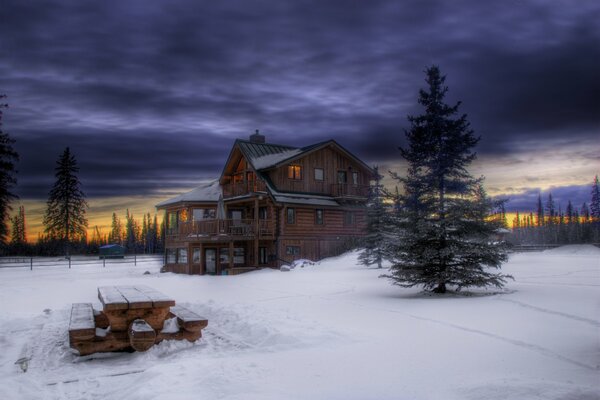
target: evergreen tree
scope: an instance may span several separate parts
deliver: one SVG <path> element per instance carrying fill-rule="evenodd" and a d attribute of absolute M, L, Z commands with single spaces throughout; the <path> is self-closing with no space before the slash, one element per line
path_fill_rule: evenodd
<path fill-rule="evenodd" d="M 387 229 L 386 223 L 387 219 L 387 213 L 383 202 L 384 194 L 384 190 L 381 181 L 382 176 L 378 173 L 378 167 L 374 167 L 375 177 L 375 183 L 371 188 L 367 205 L 367 233 L 364 239 L 363 245 L 364 247 L 359 256 L 359 261 L 366 266 L 377 264 L 378 268 L 382 268 L 382 263 L 384 259 L 385 247 L 388 240 L 386 235 Z"/>
<path fill-rule="evenodd" d="M 18 212 L 12 219 L 12 229 L 11 244 L 14 246 L 21 246 L 25 244 L 27 240 L 26 238 L 25 217 L 25 211 L 24 206 L 20 206 Z"/>
<path fill-rule="evenodd" d="M 8 104 L 2 103 L 3 99 L 5 99 L 7 95 L 0 95 L 0 244 L 5 246 L 9 230 L 8 224 L 9 218 L 9 214 L 12 209 L 10 203 L 18 197 L 12 191 L 17 182 L 15 177 L 16 173 L 15 163 L 19 160 L 19 156 L 13 148 L 14 140 L 6 133 L 2 129 L 2 125 L 3 109 L 8 108 Z"/>
<path fill-rule="evenodd" d="M 112 216 L 111 229 L 110 234 L 109 232 L 108 240 L 110 244 L 122 244 L 122 240 L 123 236 L 122 231 L 122 226 L 120 220 L 117 215 L 117 214 L 113 212 Z"/>
<path fill-rule="evenodd" d="M 592 187 L 590 207 L 589 208 L 590 212 L 590 216 L 593 221 L 598 222 L 600 221 L 600 191 L 598 175 L 596 175 Z"/>
<path fill-rule="evenodd" d="M 474 179 L 466 169 L 477 156 L 472 150 L 478 141 L 472 131 L 465 115 L 457 116 L 459 103 L 453 106 L 448 105 L 443 101 L 448 88 L 444 86 L 445 77 L 440 75 L 438 67 L 434 66 L 427 70 L 428 91 L 420 90 L 419 102 L 425 109 L 425 114 L 418 116 L 409 116 L 410 128 L 406 133 L 409 147 L 399 149 L 408 163 L 407 177 L 403 178 L 393 175 L 404 184 L 404 193 L 400 195 L 401 204 L 396 223 L 400 228 L 392 246 L 392 265 L 388 277 L 396 284 L 403 287 L 421 285 L 426 289 L 443 294 L 449 285 L 454 285 L 459 290 L 464 287 L 503 286 L 509 276 L 488 271 L 486 267 L 499 268 L 506 259 L 505 244 L 491 239 L 502 225 L 500 220 L 488 218 L 494 207 L 484 190 L 480 179 Z"/>
<path fill-rule="evenodd" d="M 46 213 L 44 217 L 45 232 L 47 232 L 50 238 L 60 241 L 63 245 L 68 256 L 71 244 L 80 241 L 87 236 L 88 221 L 85 215 L 88 207 L 84 194 L 80 187 L 81 184 L 77 176 L 79 169 L 75 158 L 71 153 L 69 147 L 67 147 L 57 162 L 57 166 L 55 170 L 56 181 L 52 189 L 49 194 Z"/>
<path fill-rule="evenodd" d="M 536 212 L 537 218 L 537 226 L 540 227 L 544 225 L 544 219 L 545 221 L 544 214 L 544 209 L 542 205 L 541 192 L 538 196 L 537 207 L 537 214 Z"/>

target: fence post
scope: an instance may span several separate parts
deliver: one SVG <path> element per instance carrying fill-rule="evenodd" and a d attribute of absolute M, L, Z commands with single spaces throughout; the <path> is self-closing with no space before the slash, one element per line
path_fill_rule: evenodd
<path fill-rule="evenodd" d="M 106 261 L 106 257 L 103 257 L 103 267 L 105 268 Z"/>
<path fill-rule="evenodd" d="M 30 261 L 30 270 L 32 270 L 33 263 L 33 259 L 31 256 Z"/>
<path fill-rule="evenodd" d="M 134 254 L 134 266 L 137 266 L 137 261 L 136 254 Z"/>
<path fill-rule="evenodd" d="M 71 259 L 70 255 L 68 259 L 69 263 L 69 269 L 71 269 Z"/>

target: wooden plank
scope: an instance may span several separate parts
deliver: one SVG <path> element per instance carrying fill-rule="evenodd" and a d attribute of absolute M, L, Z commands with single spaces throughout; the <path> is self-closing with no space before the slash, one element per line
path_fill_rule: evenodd
<path fill-rule="evenodd" d="M 145 285 L 136 285 L 135 288 L 151 299 L 153 303 L 153 307 L 168 307 L 175 306 L 176 303 L 174 299 L 173 299 L 153 288 L 149 287 Z"/>
<path fill-rule="evenodd" d="M 177 317 L 178 323 L 180 327 L 192 332 L 197 332 L 205 328 L 208 324 L 207 319 L 183 307 L 179 306 L 171 307 L 170 311 L 173 315 Z"/>
<path fill-rule="evenodd" d="M 114 286 L 105 286 L 98 288 L 98 297 L 104 306 L 104 310 L 119 310 L 128 309 L 129 307 L 127 300 Z"/>
<path fill-rule="evenodd" d="M 95 335 L 95 327 L 93 309 L 91 303 L 74 303 L 72 306 L 69 327 L 69 335 L 71 340 L 76 339 L 80 340 L 93 339 Z"/>
<path fill-rule="evenodd" d="M 133 286 L 116 286 L 115 289 L 119 291 L 123 297 L 127 300 L 128 304 L 128 309 L 152 308 L 153 304 L 152 299 L 137 289 Z"/>

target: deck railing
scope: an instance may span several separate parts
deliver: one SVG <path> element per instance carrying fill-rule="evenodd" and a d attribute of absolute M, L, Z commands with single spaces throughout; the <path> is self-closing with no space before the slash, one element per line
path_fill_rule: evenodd
<path fill-rule="evenodd" d="M 223 185 L 223 194 L 224 198 L 234 197 L 256 192 L 266 192 L 266 186 L 264 182 L 257 180 L 255 181 L 232 183 Z"/>
<path fill-rule="evenodd" d="M 345 183 L 340 183 L 336 184 L 331 184 L 331 195 L 338 198 L 345 197 L 352 197 L 367 198 L 369 194 L 370 187 L 367 185 L 357 185 Z"/>
<path fill-rule="evenodd" d="M 260 238 L 269 239 L 274 237 L 275 225 L 273 220 L 258 219 L 258 222 L 253 219 L 228 219 L 222 220 L 216 219 L 208 220 L 180 222 L 177 228 L 168 230 L 167 235 L 170 239 L 189 240 L 208 238 L 212 239 L 219 238 L 227 239 L 232 238 L 240 240 Z"/>

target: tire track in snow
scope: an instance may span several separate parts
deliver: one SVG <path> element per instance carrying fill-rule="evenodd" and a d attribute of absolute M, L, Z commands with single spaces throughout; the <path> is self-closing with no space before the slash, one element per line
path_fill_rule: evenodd
<path fill-rule="evenodd" d="M 593 371 L 599 370 L 600 366 L 592 366 L 569 358 L 544 347 L 517 339 L 513 339 L 494 333 L 455 324 L 439 320 L 406 313 L 398 310 L 366 306 L 362 304 L 350 301 L 344 302 L 366 309 L 377 311 L 387 312 L 404 315 L 414 319 L 434 323 L 443 326 L 495 339 L 512 345 L 530 350 L 542 355 L 566 362 L 573 365 Z M 332 299 L 324 296 L 320 298 L 336 301 L 345 301 L 338 299 Z"/>
<path fill-rule="evenodd" d="M 413 315 L 406 314 L 410 317 L 416 319 L 430 322 L 471 333 L 477 334 L 498 340 L 539 353 L 540 354 L 546 356 L 572 364 L 589 370 L 596 371 L 600 368 L 589 365 L 569 358 L 554 352 L 553 351 L 538 345 L 515 339 L 508 338 L 497 334 L 463 326 L 439 320 Z"/>
<path fill-rule="evenodd" d="M 600 322 L 595 320 L 577 316 L 575 315 L 553 310 L 548 309 L 532 305 L 518 301 L 509 299 L 497 298 L 497 300 L 516 304 L 520 306 L 528 309 L 532 309 L 540 312 L 559 316 L 573 320 L 583 322 L 591 325 L 595 327 L 600 327 Z"/>

